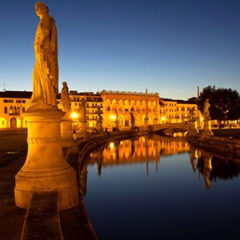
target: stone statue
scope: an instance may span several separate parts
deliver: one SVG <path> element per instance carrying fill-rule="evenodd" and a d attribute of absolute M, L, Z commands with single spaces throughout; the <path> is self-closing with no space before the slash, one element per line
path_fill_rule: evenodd
<path fill-rule="evenodd" d="M 71 110 L 70 97 L 69 99 L 68 87 L 66 82 L 63 82 L 63 87 L 61 91 L 61 99 L 63 107 L 64 112 L 69 113 Z"/>
<path fill-rule="evenodd" d="M 42 2 L 36 2 L 35 7 L 36 15 L 38 15 L 40 19 L 36 32 L 34 45 L 35 57 L 35 64 L 33 72 L 33 91 L 32 96 L 31 103 L 39 105 L 42 104 L 53 106 L 57 106 L 56 100 L 56 96 L 58 92 L 58 56 L 57 35 L 57 31 L 54 18 L 48 15 L 49 10 L 47 6 Z"/>
<path fill-rule="evenodd" d="M 102 117 L 101 110 L 100 106 L 97 107 L 97 112 L 98 118 L 101 122 L 102 121 Z"/>
<path fill-rule="evenodd" d="M 130 113 L 131 121 L 131 127 L 134 128 L 135 126 L 135 119 L 133 111 L 133 108 L 132 108 Z"/>
<path fill-rule="evenodd" d="M 204 120 L 210 120 L 211 119 L 209 109 L 210 108 L 209 99 L 206 99 L 204 103 L 203 114 Z"/>
<path fill-rule="evenodd" d="M 85 107 L 86 103 L 86 102 L 84 98 L 83 97 L 80 101 L 79 114 L 81 119 L 86 119 L 86 105 Z"/>

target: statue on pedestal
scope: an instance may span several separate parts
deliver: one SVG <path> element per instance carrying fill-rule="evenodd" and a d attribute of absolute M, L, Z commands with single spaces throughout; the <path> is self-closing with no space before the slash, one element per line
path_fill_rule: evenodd
<path fill-rule="evenodd" d="M 64 113 L 65 111 L 65 115 L 62 119 L 61 124 L 61 132 L 62 146 L 70 146 L 72 143 L 73 138 L 73 134 L 72 121 L 70 117 L 71 107 L 71 105 L 68 91 L 68 87 L 66 82 L 63 82 L 63 87 L 61 91 L 61 100 L 63 108 Z"/>
<path fill-rule="evenodd" d="M 134 112 L 133 114 L 134 109 L 132 107 L 131 110 L 130 114 L 131 120 L 131 129 L 134 130 L 135 126 L 135 121 Z"/>
<path fill-rule="evenodd" d="M 65 113 L 69 113 L 71 110 L 71 105 L 68 91 L 68 87 L 66 82 L 63 82 L 63 87 L 61 91 L 61 99 L 63 107 L 63 109 Z"/>
<path fill-rule="evenodd" d="M 65 159 L 63 153 L 60 135 L 60 124 L 64 113 L 57 109 L 56 95 L 58 92 L 58 73 L 57 50 L 57 32 L 54 20 L 48 13 L 48 8 L 42 1 L 35 4 L 36 14 L 41 18 L 36 33 L 34 46 L 35 52 L 35 64 L 33 74 L 33 91 L 30 108 L 23 114 L 28 124 L 28 153 L 24 164 L 15 177 L 15 202 L 18 207 L 27 209 L 30 205 L 32 196 L 35 192 L 39 193 L 57 191 L 57 205 L 59 210 L 70 208 L 76 206 L 79 198 L 78 193 L 78 188 L 76 174 L 75 170 L 71 167 Z M 71 121 L 69 125 L 71 127 Z"/>
<path fill-rule="evenodd" d="M 58 54 L 57 35 L 57 31 L 54 19 L 53 17 L 48 15 L 49 10 L 47 6 L 42 2 L 37 2 L 35 5 L 35 10 L 40 19 L 40 21 L 37 27 L 34 44 L 35 58 L 35 63 L 33 73 L 33 91 L 31 101 L 31 105 L 45 105 L 56 106 L 56 96 L 58 92 Z"/>
<path fill-rule="evenodd" d="M 80 100 L 81 106 L 80 104 L 79 113 L 79 136 L 82 137 L 86 137 L 87 135 L 87 128 L 86 124 L 87 126 L 86 110 L 86 102 L 84 98 Z"/>
<path fill-rule="evenodd" d="M 97 131 L 101 132 L 102 130 L 102 122 L 103 118 L 102 120 L 102 114 L 100 106 L 98 106 L 97 109 L 97 113 L 98 117 L 97 115 L 97 121 L 96 125 Z"/>
<path fill-rule="evenodd" d="M 206 99 L 204 103 L 203 113 L 204 119 L 205 120 L 211 120 L 209 109 L 210 108 L 209 99 Z"/>
<path fill-rule="evenodd" d="M 209 110 L 210 106 L 209 101 L 209 99 L 206 99 L 204 103 L 203 115 L 204 121 L 204 125 L 203 130 L 201 134 L 202 139 L 203 138 L 211 136 L 213 136 L 213 132 L 211 130 L 211 118 Z"/>

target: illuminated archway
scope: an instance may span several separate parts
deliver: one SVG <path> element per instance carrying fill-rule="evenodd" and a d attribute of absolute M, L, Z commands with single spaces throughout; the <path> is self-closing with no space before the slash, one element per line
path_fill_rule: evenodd
<path fill-rule="evenodd" d="M 115 112 L 116 112 L 117 108 L 117 102 L 114 98 L 114 100 L 112 100 L 112 111 Z"/>
<path fill-rule="evenodd" d="M 7 128 L 7 123 L 6 119 L 2 118 L 0 118 L 0 128 Z"/>
<path fill-rule="evenodd" d="M 16 128 L 17 126 L 17 121 L 15 117 L 14 117 L 10 119 L 10 128 Z"/>

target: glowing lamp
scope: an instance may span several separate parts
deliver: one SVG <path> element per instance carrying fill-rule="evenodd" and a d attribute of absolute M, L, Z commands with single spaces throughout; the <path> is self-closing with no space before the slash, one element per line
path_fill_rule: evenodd
<path fill-rule="evenodd" d="M 164 117 L 163 115 L 161 118 L 162 121 L 165 121 L 166 119 L 165 115 Z"/>
<path fill-rule="evenodd" d="M 116 120 L 116 116 L 114 115 L 110 115 L 110 117 L 109 118 L 114 121 Z"/>
<path fill-rule="evenodd" d="M 74 119 L 78 118 L 78 114 L 76 112 L 72 112 L 71 114 L 71 118 Z"/>

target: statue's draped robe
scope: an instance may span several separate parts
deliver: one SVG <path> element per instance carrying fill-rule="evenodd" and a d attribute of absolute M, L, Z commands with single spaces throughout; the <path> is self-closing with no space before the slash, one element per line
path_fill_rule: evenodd
<path fill-rule="evenodd" d="M 63 107 L 64 112 L 69 113 L 71 109 L 70 98 L 69 99 L 68 87 L 63 87 L 61 93 L 61 99 Z"/>
<path fill-rule="evenodd" d="M 58 56 L 57 35 L 57 31 L 54 19 L 47 14 L 41 18 L 37 28 L 36 33 L 34 45 L 35 55 L 35 64 L 33 74 L 33 86 L 32 103 L 46 104 L 56 106 L 56 95 L 58 92 Z M 42 46 L 42 48 L 39 47 Z"/>

